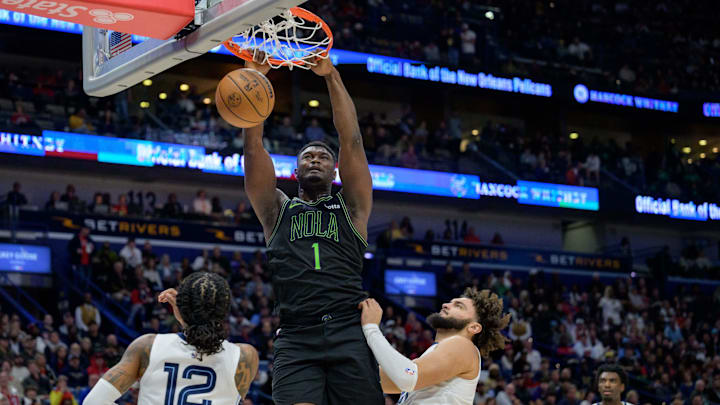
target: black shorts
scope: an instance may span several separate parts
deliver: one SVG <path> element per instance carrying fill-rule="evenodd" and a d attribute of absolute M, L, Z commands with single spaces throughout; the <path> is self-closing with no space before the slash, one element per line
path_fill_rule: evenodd
<path fill-rule="evenodd" d="M 280 329 L 274 343 L 272 394 L 275 405 L 290 405 L 298 403 L 311 403 L 317 405 L 383 405 L 384 401 L 377 362 L 367 344 L 361 328 L 360 312 L 321 321 L 313 325 L 304 326 L 284 324 Z"/>

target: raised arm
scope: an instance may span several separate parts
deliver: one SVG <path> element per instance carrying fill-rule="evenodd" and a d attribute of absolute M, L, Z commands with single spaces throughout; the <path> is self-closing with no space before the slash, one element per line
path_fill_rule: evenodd
<path fill-rule="evenodd" d="M 281 207 L 288 198 L 281 190 L 277 189 L 277 183 L 274 166 L 269 153 L 265 150 L 262 142 L 263 130 L 263 123 L 245 130 L 244 148 L 245 190 L 248 195 L 251 204 L 264 229 L 266 241 L 270 238 Z M 259 71 L 263 74 L 267 73 L 271 67 L 253 62 L 246 61 L 245 66 Z"/>
<path fill-rule="evenodd" d="M 249 390 L 250 385 L 254 380 L 258 370 L 259 358 L 256 350 L 253 346 L 246 344 L 238 344 L 241 350 L 240 358 L 237 367 L 235 377 L 235 381 L 238 391 L 241 395 L 244 398 Z"/>
<path fill-rule="evenodd" d="M 106 372 L 103 376 L 93 388 L 86 398 L 85 402 L 89 404 L 100 405 L 111 405 L 143 375 L 149 363 L 150 353 L 156 334 L 148 334 L 140 337 L 135 340 L 129 345 L 119 363 Z"/>
<path fill-rule="evenodd" d="M 355 227 L 367 241 L 367 224 L 372 208 L 372 179 L 364 149 L 355 106 L 343 83 L 340 75 L 329 59 L 318 59 L 317 66 L 312 68 L 315 73 L 325 78 L 331 100 L 334 124 L 339 136 L 339 142 L 340 146 L 338 167 L 343 187 L 342 192 Z"/>
<path fill-rule="evenodd" d="M 384 390 L 389 389 L 388 393 L 396 393 L 400 391 L 410 392 L 441 383 L 455 377 L 474 377 L 479 367 L 479 357 L 473 343 L 468 339 L 458 336 L 446 339 L 433 351 L 422 356 L 413 362 L 393 348 L 383 335 L 378 325 L 382 315 L 382 310 L 377 302 L 372 299 L 367 299 L 358 305 L 362 309 L 361 320 L 362 326 L 368 345 L 382 369 L 381 376 L 381 382 Z"/>

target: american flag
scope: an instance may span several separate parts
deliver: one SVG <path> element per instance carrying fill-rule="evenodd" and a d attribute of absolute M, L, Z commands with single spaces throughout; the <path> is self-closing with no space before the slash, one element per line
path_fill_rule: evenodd
<path fill-rule="evenodd" d="M 109 39 L 109 47 L 110 57 L 114 57 L 127 50 L 131 48 L 132 45 L 131 34 L 129 34 L 118 32 L 111 32 Z"/>

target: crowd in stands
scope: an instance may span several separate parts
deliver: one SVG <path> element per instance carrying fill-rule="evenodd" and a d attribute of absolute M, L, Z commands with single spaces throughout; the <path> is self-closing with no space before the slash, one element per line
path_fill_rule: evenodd
<path fill-rule="evenodd" d="M 659 280 L 650 278 L 618 278 L 608 285 L 596 275 L 582 285 L 571 285 L 555 275 L 481 271 L 464 264 L 461 268 L 448 264 L 438 275 L 438 299 L 443 302 L 460 294 L 467 287 L 488 288 L 504 298 L 506 311 L 512 314 L 506 349 L 485 358 L 474 404 L 551 404 L 588 405 L 598 400 L 593 381 L 594 370 L 602 363 L 619 363 L 631 374 L 625 399 L 631 403 L 712 404 L 720 402 L 720 287 L 712 294 L 703 293 L 698 286 L 685 285 L 670 293 Z M 272 291 L 265 256 L 259 251 L 249 257 L 216 249 L 185 257 L 158 256 L 148 242 L 139 247 L 132 238 L 118 251 L 105 244 L 89 251 L 85 259 L 82 251 L 94 241 L 87 230 L 81 230 L 68 246 L 77 280 L 89 277 L 105 291 L 106 297 L 84 295 L 73 312 L 68 300 L 60 300 L 59 313 L 45 315 L 41 322 L 26 323 L 8 307 L 2 306 L 0 324 L 0 403 L 19 404 L 79 404 L 101 374 L 119 361 L 124 347 L 94 302 L 98 301 L 125 318 L 126 325 L 140 333 L 178 332 L 178 325 L 168 307 L 156 303 L 157 292 L 176 286 L 182 278 L 195 271 L 213 271 L 229 279 L 234 296 L 227 326 L 232 341 L 251 343 L 258 349 L 263 366 L 244 404 L 270 404 L 274 332 L 279 320 L 273 313 Z M 428 310 L 411 311 L 379 296 L 387 305 L 381 327 L 392 345 L 412 359 L 420 356 L 433 342 L 433 333 L 423 321 Z M 137 393 L 133 388 L 122 398 L 121 405 L 135 404 Z M 402 225 L 403 234 L 413 234 L 409 220 Z M 398 397 L 388 396 L 385 403 L 393 405 Z"/>
<path fill-rule="evenodd" d="M 675 94 L 681 91 L 717 91 L 720 87 L 720 72 L 702 67 L 717 65 L 720 54 L 720 35 L 714 30 L 711 18 L 713 3 L 709 1 L 644 1 L 636 2 L 599 0 L 534 2 L 488 0 L 480 3 L 465 0 L 443 1 L 396 1 L 370 0 L 359 2 L 339 0 L 319 3 L 313 8 L 336 30 L 335 41 L 337 47 L 401 57 L 454 67 L 474 68 L 498 74 L 567 79 L 573 77 L 612 88 L 640 93 Z"/>
<path fill-rule="evenodd" d="M 580 134 L 574 139 L 553 130 L 531 130 L 505 123 L 488 121 L 480 128 L 471 128 L 454 114 L 439 122 L 429 122 L 417 117 L 410 105 L 402 105 L 391 120 L 386 113 L 361 113 L 360 121 L 366 150 L 371 163 L 421 169 L 482 174 L 486 181 L 508 181 L 515 177 L 524 179 L 576 185 L 599 186 L 679 199 L 712 201 L 720 197 L 712 182 L 720 172 L 720 154 L 708 151 L 699 158 L 691 159 L 682 153 L 683 144 L 669 143 L 662 152 L 649 151 L 630 142 L 620 146 L 614 139 L 588 138 Z M 214 107 L 192 90 L 171 92 L 166 100 L 160 100 L 154 113 L 136 106 L 128 92 L 101 99 L 86 96 L 77 86 L 82 78 L 61 70 L 54 73 L 47 69 L 39 71 L 3 69 L 0 73 L 0 124 L 12 131 L 28 131 L 50 129 L 198 145 L 226 153 L 241 153 L 244 143 L 242 131 L 231 127 L 219 117 Z M 334 128 L 330 120 L 307 108 L 301 122 L 293 122 L 289 116 L 273 115 L 266 125 L 265 147 L 271 152 L 294 155 L 300 145 L 313 140 L 324 140 L 337 146 Z"/>
<path fill-rule="evenodd" d="M 43 209 L 47 211 L 64 211 L 69 212 L 102 215 L 164 218 L 180 220 L 193 220 L 257 225 L 258 223 L 253 211 L 246 201 L 240 201 L 232 208 L 225 208 L 217 195 L 209 199 L 206 191 L 202 189 L 198 190 L 193 198 L 182 204 L 175 193 L 168 194 L 165 203 L 158 202 L 155 192 L 131 191 L 127 193 L 121 193 L 115 199 L 108 192 L 95 192 L 92 201 L 81 200 L 73 184 L 68 184 L 62 194 L 56 190 L 51 191 L 46 202 L 29 200 L 22 191 L 22 183 L 14 182 L 11 189 L 4 195 L 0 196 L 0 205 L 7 205 L 17 208 L 24 208 Z"/>

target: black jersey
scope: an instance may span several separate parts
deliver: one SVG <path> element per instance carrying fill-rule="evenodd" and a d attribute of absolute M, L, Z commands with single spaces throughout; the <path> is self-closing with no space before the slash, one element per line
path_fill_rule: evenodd
<path fill-rule="evenodd" d="M 287 320 L 319 316 L 337 311 L 346 311 L 368 297 L 362 287 L 363 259 L 367 244 L 353 225 L 341 192 L 310 203 L 296 198 L 286 201 L 282 206 L 277 222 L 269 239 L 267 254 L 276 304 L 276 310 L 281 318 Z"/>

